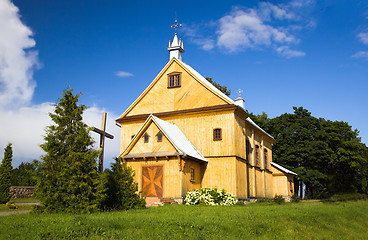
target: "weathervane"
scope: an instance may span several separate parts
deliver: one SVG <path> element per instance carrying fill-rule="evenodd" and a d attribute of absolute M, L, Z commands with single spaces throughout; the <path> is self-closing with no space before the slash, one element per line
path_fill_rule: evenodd
<path fill-rule="evenodd" d="M 244 91 L 240 89 L 239 88 L 237 92 L 239 95 L 239 97 L 241 97 L 241 93 Z"/>
<path fill-rule="evenodd" d="M 182 26 L 182 24 L 178 24 L 178 22 L 176 18 L 175 20 L 175 24 L 170 26 L 172 27 L 170 28 L 174 28 L 175 30 L 175 35 L 177 32 L 177 28 Z"/>

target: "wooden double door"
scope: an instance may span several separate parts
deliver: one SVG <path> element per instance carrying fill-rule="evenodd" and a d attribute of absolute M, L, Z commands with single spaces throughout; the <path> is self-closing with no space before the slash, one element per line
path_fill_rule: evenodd
<path fill-rule="evenodd" d="M 142 169 L 142 192 L 146 194 L 147 197 L 162 197 L 163 195 L 163 166 L 143 166 Z"/>

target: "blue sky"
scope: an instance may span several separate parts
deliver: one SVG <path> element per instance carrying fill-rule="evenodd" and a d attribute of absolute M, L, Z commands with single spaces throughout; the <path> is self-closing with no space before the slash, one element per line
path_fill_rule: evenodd
<path fill-rule="evenodd" d="M 84 92 L 80 101 L 90 107 L 86 114 L 87 124 L 99 126 L 102 111 L 107 111 L 109 120 L 107 130 L 115 135 L 115 140 L 107 140 L 106 160 L 119 154 L 119 130 L 113 122 L 143 91 L 169 60 L 168 41 L 175 33 L 171 27 L 176 17 L 183 26 L 177 32 L 184 40 L 183 61 L 190 65 L 205 77 L 210 77 L 231 89 L 233 100 L 237 97 L 236 91 L 240 88 L 248 110 L 256 114 L 265 112 L 272 118 L 287 112 L 291 114 L 293 106 L 301 106 L 311 111 L 314 116 L 332 120 L 345 121 L 359 130 L 364 143 L 368 142 L 367 110 L 368 70 L 368 3 L 364 1 L 316 1 L 310 0 L 290 1 L 112 1 L 82 0 L 78 1 L 48 0 L 0 0 L 0 73 L 0 137 L 0 149 L 4 148 L 9 141 L 13 143 L 15 162 L 28 161 L 38 157 L 42 153 L 38 146 L 42 141 L 43 129 L 50 124 L 47 114 L 68 84 L 77 92 Z"/>

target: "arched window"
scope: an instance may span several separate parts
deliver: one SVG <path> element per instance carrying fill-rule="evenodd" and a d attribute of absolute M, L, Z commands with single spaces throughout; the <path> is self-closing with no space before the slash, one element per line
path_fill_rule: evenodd
<path fill-rule="evenodd" d="M 222 129 L 218 128 L 217 128 L 213 130 L 213 140 L 222 140 Z"/>
<path fill-rule="evenodd" d="M 144 143 L 148 143 L 149 141 L 149 136 L 146 132 L 144 135 Z"/>
<path fill-rule="evenodd" d="M 160 132 L 156 135 L 157 137 L 157 142 L 162 142 L 162 133 Z"/>

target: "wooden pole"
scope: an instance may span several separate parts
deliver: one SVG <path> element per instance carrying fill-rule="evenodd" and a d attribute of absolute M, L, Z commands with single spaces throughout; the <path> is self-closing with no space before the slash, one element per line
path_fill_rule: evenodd
<path fill-rule="evenodd" d="M 105 137 L 112 139 L 115 137 L 105 131 L 106 127 L 107 112 L 103 112 L 102 116 L 102 120 L 101 129 L 95 128 L 93 128 L 93 131 L 99 134 L 100 134 L 100 149 L 99 161 L 98 170 L 101 174 L 103 171 L 103 167 L 104 153 L 104 149 Z"/>

